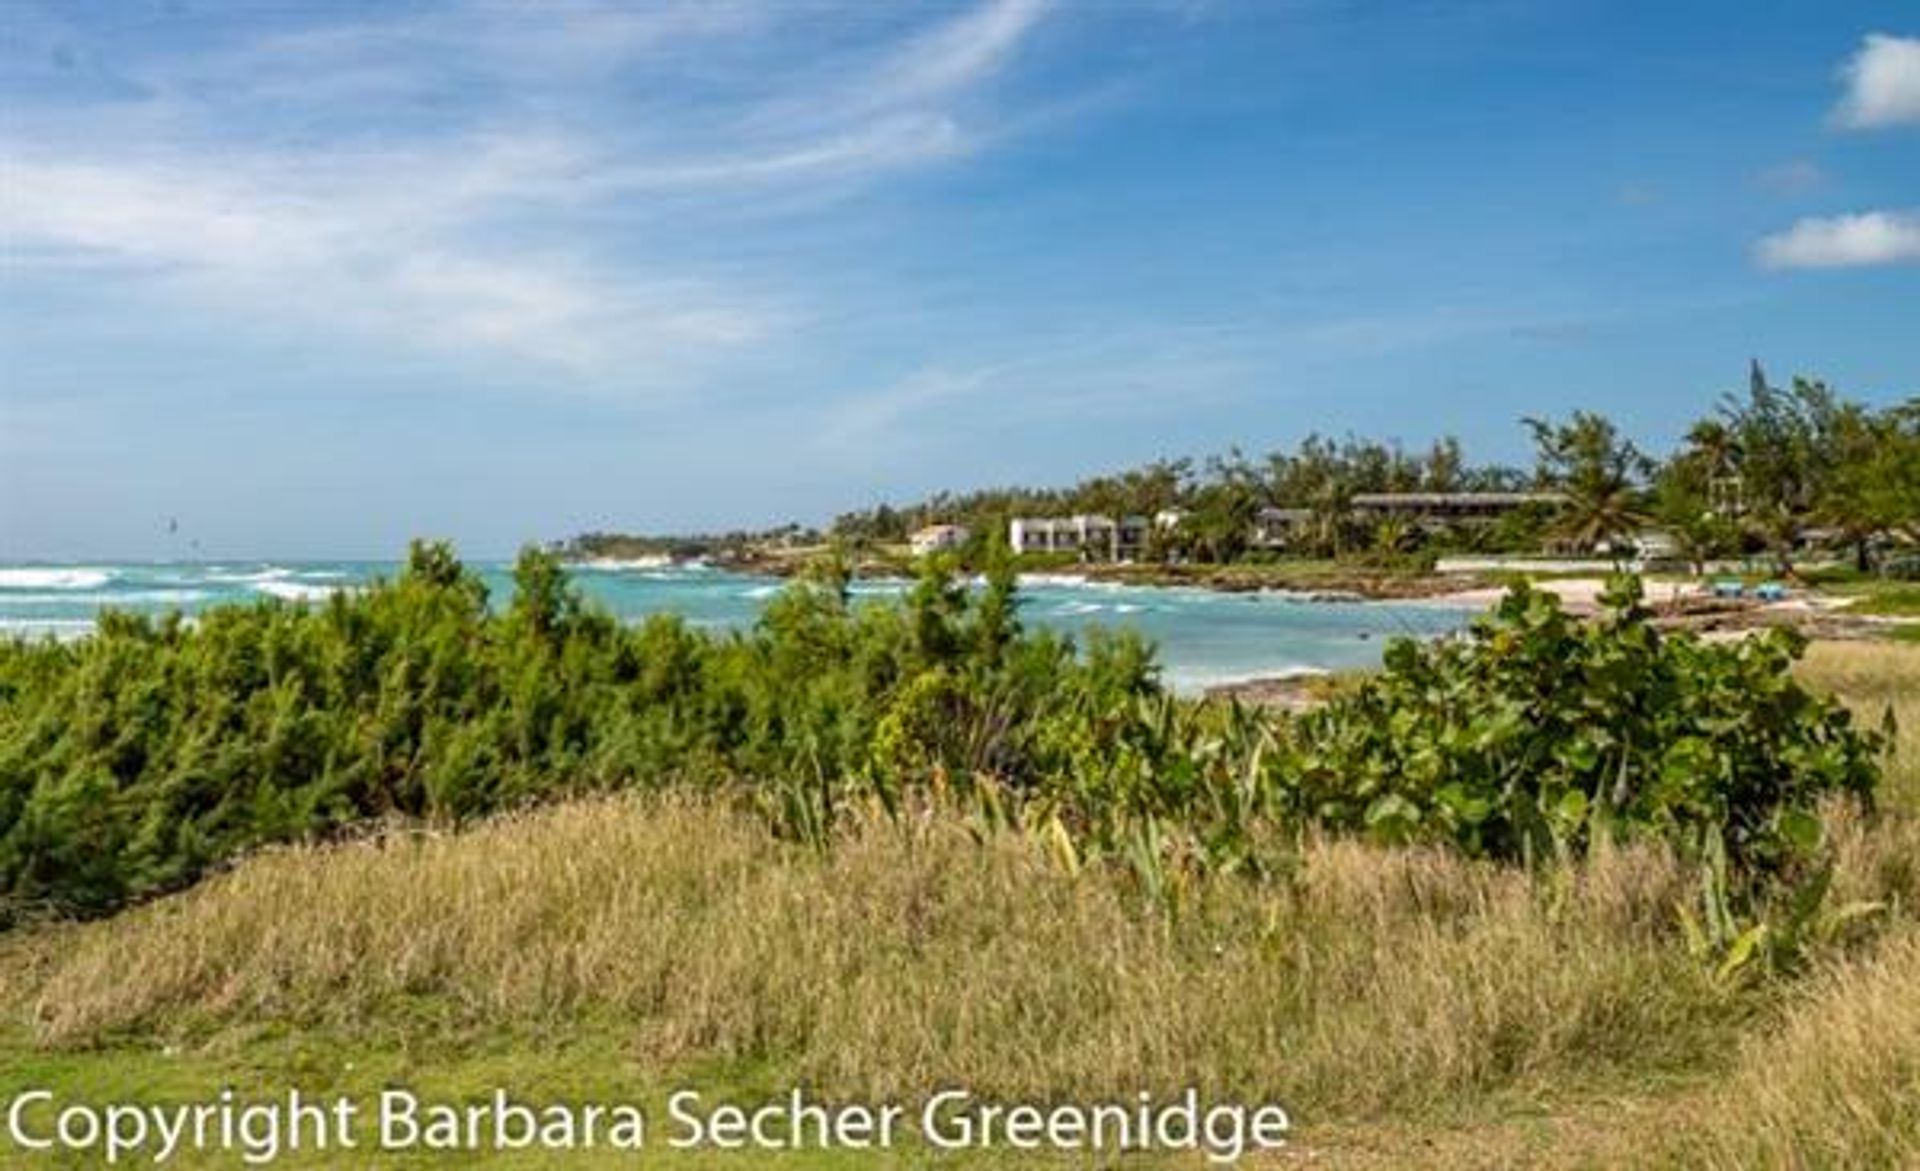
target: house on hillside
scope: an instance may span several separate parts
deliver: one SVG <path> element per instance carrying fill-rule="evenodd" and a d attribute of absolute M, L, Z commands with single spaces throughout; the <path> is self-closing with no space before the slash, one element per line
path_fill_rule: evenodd
<path fill-rule="evenodd" d="M 910 545 L 914 556 L 925 556 L 935 553 L 957 550 L 965 544 L 971 534 L 966 526 L 951 524 L 935 524 L 923 527 L 910 535 Z"/>
<path fill-rule="evenodd" d="M 1312 510 L 1303 508 L 1283 508 L 1270 506 L 1259 509 L 1255 515 L 1251 542 L 1256 548 L 1281 549 L 1293 544 L 1306 534 L 1313 517 Z"/>

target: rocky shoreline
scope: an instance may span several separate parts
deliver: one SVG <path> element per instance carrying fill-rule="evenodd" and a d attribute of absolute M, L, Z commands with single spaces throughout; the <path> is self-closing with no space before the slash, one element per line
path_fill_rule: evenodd
<path fill-rule="evenodd" d="M 1145 587 L 1185 587 L 1225 593 L 1284 593 L 1308 601 L 1401 601 L 1443 598 L 1465 590 L 1489 587 L 1489 579 L 1474 575 L 1450 575 L 1342 567 L 1269 565 L 1200 565 L 1088 562 L 1036 567 L 1026 572 L 1083 578 L 1088 581 Z M 789 578 L 803 572 L 810 558 L 798 553 L 756 551 L 711 557 L 705 563 L 728 571 Z M 857 580 L 911 576 L 913 564 L 880 558 L 856 561 L 848 569 Z"/>

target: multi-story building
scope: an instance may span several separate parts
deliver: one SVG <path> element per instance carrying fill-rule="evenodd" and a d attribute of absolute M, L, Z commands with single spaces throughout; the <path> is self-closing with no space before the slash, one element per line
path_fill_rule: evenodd
<path fill-rule="evenodd" d="M 1125 516 L 1118 519 L 1096 514 L 1080 514 L 1061 518 L 1015 518 L 1009 524 L 1009 543 L 1014 553 L 1077 553 L 1086 558 L 1126 560 L 1138 557 L 1145 549 L 1151 522 L 1145 516 Z"/>

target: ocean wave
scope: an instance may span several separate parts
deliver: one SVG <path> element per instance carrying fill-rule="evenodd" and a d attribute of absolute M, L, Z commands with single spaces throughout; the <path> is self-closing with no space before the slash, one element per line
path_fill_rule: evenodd
<path fill-rule="evenodd" d="M 1196 696 L 1210 688 L 1268 679 L 1286 680 L 1326 676 L 1331 672 L 1326 668 L 1305 664 L 1292 663 L 1266 668 L 1239 668 L 1190 665 L 1166 668 L 1162 675 L 1163 682 L 1176 693 Z"/>
<path fill-rule="evenodd" d="M 210 583 L 229 584 L 257 584 L 265 582 L 283 580 L 294 575 L 294 570 L 283 567 L 270 567 L 262 570 L 242 572 L 212 569 L 205 572 L 199 579 Z"/>
<path fill-rule="evenodd" d="M 186 588 L 161 588 L 157 589 L 134 589 L 121 591 L 53 592 L 28 593 L 22 592 L 0 593 L 0 607 L 22 605 L 115 606 L 125 604 L 180 604 L 206 601 L 213 595 L 205 590 Z"/>
<path fill-rule="evenodd" d="M 2 567 L 0 571 L 0 590 L 80 590 L 97 589 L 111 581 L 115 575 L 112 571 L 104 569 L 71 567 Z"/>
<path fill-rule="evenodd" d="M 601 572 L 619 572 L 633 570 L 657 570 L 672 567 L 675 563 L 672 557 L 663 554 L 624 559 L 616 558 L 596 558 L 570 563 L 569 568 L 576 571 Z"/>
<path fill-rule="evenodd" d="M 280 599 L 292 601 L 307 601 L 320 600 L 349 587 L 278 580 L 264 580 L 253 583 L 253 588 L 257 591 Z"/>

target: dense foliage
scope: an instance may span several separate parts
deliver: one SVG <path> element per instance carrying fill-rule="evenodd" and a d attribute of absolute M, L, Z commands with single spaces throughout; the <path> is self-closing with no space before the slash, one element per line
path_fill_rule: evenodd
<path fill-rule="evenodd" d="M 484 586 L 442 546 L 416 546 L 399 578 L 312 608 L 276 602 L 210 609 L 194 622 L 104 613 L 94 636 L 75 643 L 0 643 L 0 897 L 17 907 L 89 913 L 187 883 L 210 866 L 259 844 L 323 834 L 389 815 L 447 822 L 587 790 L 671 783 L 748 784 L 785 825 L 802 832 L 832 822 L 835 801 L 858 779 L 933 759 L 962 772 L 1038 773 L 1036 729 L 1074 726 L 1073 706 L 1115 706 L 1153 689 L 1147 655 L 1133 642 L 1100 640 L 1080 654 L 1056 637 L 1016 631 L 1008 576 L 973 600 L 944 579 L 929 579 L 907 607 L 850 607 L 838 581 L 800 583 L 771 605 L 754 632 L 709 637 L 666 615 L 629 629 L 580 602 L 554 559 L 531 551 L 518 562 L 511 604 L 491 611 Z M 965 727 L 942 718 L 962 697 L 974 708 Z"/>
<path fill-rule="evenodd" d="M 1383 674 L 1303 718 L 1177 700 L 1161 690 L 1149 650 L 1132 638 L 1095 636 L 1084 646 L 1020 627 L 1012 576 L 1003 562 L 973 589 L 933 564 L 903 603 L 853 606 L 836 571 L 795 583 L 749 632 L 710 636 L 665 615 L 628 628 L 581 602 L 551 556 L 525 553 L 504 608 L 442 546 L 417 545 L 399 578 L 312 608 L 273 601 L 209 611 L 193 623 L 104 614 L 95 636 L 73 643 L 0 643 L 0 919 L 26 912 L 97 913 L 186 882 L 260 844 L 326 835 L 389 816 L 446 823 L 584 791 L 679 784 L 735 789 L 789 836 L 824 843 L 848 806 L 905 818 L 935 801 L 959 802 L 983 823 L 1045 834 L 1070 866 L 1092 856 L 1123 859 L 1153 885 L 1198 869 L 1262 869 L 1285 862 L 1293 834 L 1315 824 L 1396 840 L 1439 840 L 1491 858 L 1537 861 L 1580 852 L 1595 835 L 1653 833 L 1694 849 L 1710 834 L 1739 868 L 1759 872 L 1782 866 L 1818 838 L 1812 803 L 1825 792 L 1869 792 L 1876 740 L 1791 680 L 1786 637 L 1726 648 L 1656 633 L 1626 592 L 1603 624 L 1572 623 L 1547 596 L 1518 591 L 1463 643 L 1394 645 Z"/>
<path fill-rule="evenodd" d="M 1798 634 L 1784 629 L 1728 645 L 1663 634 L 1645 621 L 1637 579 L 1616 578 L 1603 620 L 1581 623 L 1562 612 L 1551 594 L 1518 587 L 1463 641 L 1422 644 L 1403 639 L 1389 649 L 1385 669 L 1334 704 L 1305 717 L 1288 749 L 1271 762 L 1299 812 L 1331 825 L 1366 828 L 1380 837 L 1434 837 L 1492 857 L 1564 856 L 1581 852 L 1595 836 L 1619 830 L 1653 832 L 1690 848 L 1723 850 L 1747 871 L 1771 871 L 1803 858 L 1819 841 L 1820 828 L 1810 811 L 1820 795 L 1836 791 L 1871 798 L 1879 736 L 1854 730 L 1847 710 L 1802 688 L 1788 670 L 1802 648 Z"/>

